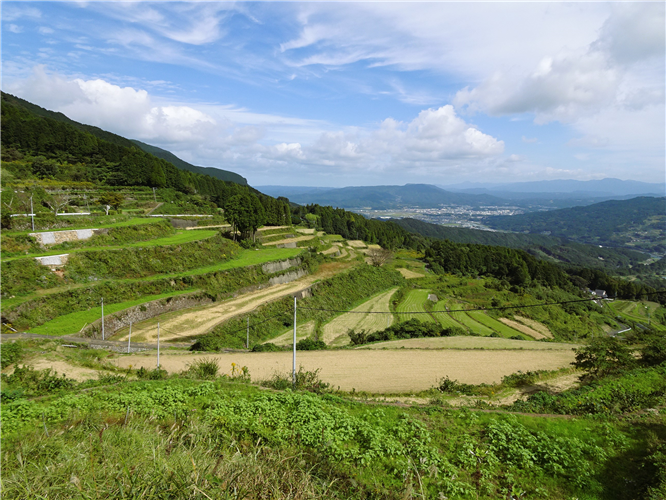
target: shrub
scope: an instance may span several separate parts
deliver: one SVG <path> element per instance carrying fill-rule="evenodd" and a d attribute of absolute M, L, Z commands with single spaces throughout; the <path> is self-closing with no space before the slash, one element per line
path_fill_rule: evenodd
<path fill-rule="evenodd" d="M 193 361 L 189 366 L 186 373 L 195 378 L 200 379 L 215 379 L 219 370 L 219 363 L 216 359 L 210 358 L 201 358 Z"/>
<path fill-rule="evenodd" d="M 11 364 L 18 362 L 21 358 L 22 354 L 22 347 L 20 343 L 16 342 L 9 343 L 3 342 L 0 346 L 0 369 L 3 369 Z"/>
<path fill-rule="evenodd" d="M 262 344 L 257 344 L 253 346 L 252 351 L 253 352 L 276 352 L 284 350 L 283 348 L 275 344 L 271 343 L 266 343 Z"/>
<path fill-rule="evenodd" d="M 666 362 L 666 336 L 656 334 L 648 338 L 644 346 L 641 350 L 641 362 L 648 366 L 654 366 Z"/>
<path fill-rule="evenodd" d="M 320 340 L 315 340 L 310 338 L 306 338 L 301 340 L 297 342 L 296 347 L 297 350 L 322 350 L 327 348 L 326 343 Z"/>
<path fill-rule="evenodd" d="M 361 345 L 367 343 L 368 332 L 365 330 L 361 330 L 357 333 L 354 329 L 350 329 L 347 333 L 348 337 L 349 335 L 351 345 Z"/>
<path fill-rule="evenodd" d="M 27 393 L 35 394 L 46 393 L 62 389 L 72 389 L 77 381 L 67 378 L 65 374 L 60 377 L 55 372 L 50 369 L 42 370 L 36 370 L 32 367 L 28 366 L 17 366 L 13 374 L 9 375 L 5 380 L 6 384 L 12 387 L 25 389 Z"/>
<path fill-rule="evenodd" d="M 320 368 L 313 371 L 304 370 L 302 366 L 299 366 L 299 371 L 295 373 L 295 387 L 292 374 L 288 374 L 274 373 L 270 379 L 260 382 L 260 385 L 278 390 L 285 390 L 292 387 L 298 390 L 303 390 L 320 394 L 328 390 L 331 385 L 324 382 L 319 378 Z"/>

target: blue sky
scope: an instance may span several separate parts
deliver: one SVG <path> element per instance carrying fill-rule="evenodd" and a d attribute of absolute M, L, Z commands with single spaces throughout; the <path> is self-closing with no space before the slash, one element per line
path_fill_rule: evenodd
<path fill-rule="evenodd" d="M 442 2 L 235 2 L 2 2 L 2 89 L 75 119 L 170 150 L 191 163 L 228 169 L 247 177 L 252 185 L 348 186 L 409 183 L 508 182 L 549 179 L 598 179 L 607 177 L 664 183 L 665 170 L 664 41 L 664 3 Z"/>

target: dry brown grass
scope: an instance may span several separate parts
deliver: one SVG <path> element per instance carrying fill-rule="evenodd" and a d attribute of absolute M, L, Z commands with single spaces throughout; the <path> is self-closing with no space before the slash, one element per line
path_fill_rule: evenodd
<path fill-rule="evenodd" d="M 454 337 L 418 338 L 383 342 L 360 347 L 357 349 L 460 349 L 525 350 L 569 350 L 580 347 L 580 345 L 571 343 L 541 342 L 534 342 L 523 340 L 515 340 L 503 338 L 491 337 L 453 336 Z"/>
<path fill-rule="evenodd" d="M 542 339 L 547 337 L 539 332 L 523 324 L 516 321 L 505 318 L 499 318 L 499 321 L 516 330 L 527 335 L 532 337 L 537 340 Z"/>
<path fill-rule="evenodd" d="M 353 309 L 354 313 L 347 313 L 337 317 L 328 323 L 323 328 L 322 340 L 328 344 L 338 346 L 349 344 L 348 330 L 353 329 L 363 329 L 372 332 L 383 329 L 390 325 L 393 321 L 392 315 L 372 314 L 357 314 L 360 312 L 390 312 L 389 305 L 391 296 L 395 293 L 397 289 L 392 289 L 373 298 Z"/>
<path fill-rule="evenodd" d="M 366 248 L 367 245 L 361 240 L 348 240 L 347 243 L 347 245 L 353 248 Z"/>
<path fill-rule="evenodd" d="M 521 316 L 515 315 L 514 318 L 520 322 L 542 334 L 543 335 L 548 338 L 554 338 L 552 333 L 547 326 L 534 320 Z"/>
<path fill-rule="evenodd" d="M 398 268 L 397 270 L 407 279 L 413 279 L 418 278 L 425 277 L 425 275 L 420 273 L 415 272 L 411 270 L 404 268 Z"/>
<path fill-rule="evenodd" d="M 345 391 L 365 391 L 373 393 L 402 393 L 426 390 L 434 386 L 438 380 L 445 376 L 460 382 L 474 384 L 500 382 L 502 377 L 520 370 L 555 370 L 569 365 L 575 359 L 571 350 L 522 351 L 518 350 L 364 350 L 342 350 L 338 351 L 297 351 L 297 365 L 302 365 L 305 370 L 321 369 L 320 375 L 322 380 Z M 218 360 L 223 372 L 230 372 L 232 362 L 249 368 L 253 382 L 270 378 L 274 372 L 291 373 L 292 353 L 288 352 L 265 353 L 230 353 L 207 355 Z M 161 357 L 161 367 L 171 372 L 183 371 L 200 353 L 177 354 L 163 353 Z M 142 366 L 153 369 L 156 365 L 156 354 L 152 353 L 122 356 L 118 361 L 119 366 L 126 368 L 131 364 L 135 368 Z"/>
<path fill-rule="evenodd" d="M 288 238 L 280 240 L 263 243 L 263 246 L 274 246 L 280 244 L 288 243 L 293 242 L 308 241 L 314 239 L 314 235 L 308 235 L 304 236 L 296 237 L 292 238 Z"/>
<path fill-rule="evenodd" d="M 298 325 L 296 330 L 297 338 L 297 342 L 312 335 L 314 331 L 315 325 L 315 321 L 311 321 L 304 324 Z M 279 336 L 269 340 L 263 343 L 272 343 L 278 345 L 293 345 L 293 328 L 290 328 L 283 333 Z"/>

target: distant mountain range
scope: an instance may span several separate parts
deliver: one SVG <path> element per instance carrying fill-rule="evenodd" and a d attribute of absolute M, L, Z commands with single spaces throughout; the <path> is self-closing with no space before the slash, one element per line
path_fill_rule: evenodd
<path fill-rule="evenodd" d="M 259 191 L 274 197 L 282 196 L 297 204 L 310 204 L 329 205 L 352 210 L 362 209 L 387 210 L 405 208 L 436 208 L 443 205 L 494 206 L 514 205 L 533 210 L 545 208 L 564 208 L 594 204 L 611 199 L 620 200 L 633 198 L 637 196 L 664 196 L 664 184 L 606 179 L 598 181 L 543 181 L 507 184 L 459 184 L 447 187 L 424 184 L 409 184 L 402 186 L 364 186 L 337 188 L 284 186 L 257 186 Z"/>
<path fill-rule="evenodd" d="M 272 196 L 285 196 L 293 202 L 300 204 L 317 204 L 349 209 L 367 209 L 382 210 L 409 207 L 431 208 L 443 205 L 505 205 L 507 201 L 490 195 L 480 194 L 452 193 L 433 185 L 423 184 L 408 184 L 404 186 L 368 186 L 337 188 L 296 188 L 281 186 L 268 186 L 256 187 L 261 191 Z"/>
<path fill-rule="evenodd" d="M 488 194 L 505 198 L 532 196 L 536 194 L 564 197 L 588 197 L 592 198 L 611 197 L 621 197 L 642 195 L 663 196 L 666 190 L 666 183 L 651 183 L 629 180 L 623 180 L 612 178 L 607 178 L 600 180 L 581 181 L 575 180 L 559 180 L 537 181 L 501 184 L 483 183 L 463 183 L 452 185 L 443 185 L 437 186 L 450 191 L 472 194 Z"/>

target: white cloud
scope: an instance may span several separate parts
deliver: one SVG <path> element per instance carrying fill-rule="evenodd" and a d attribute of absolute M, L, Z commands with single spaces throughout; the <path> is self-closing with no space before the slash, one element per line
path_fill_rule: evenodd
<path fill-rule="evenodd" d="M 14 21 L 22 18 L 35 19 L 40 19 L 42 14 L 39 9 L 32 7 L 27 7 L 25 3 L 5 3 L 2 7 L 2 15 L 3 21 L 8 22 Z"/>
<path fill-rule="evenodd" d="M 54 30 L 48 27 L 42 26 L 38 28 L 38 30 L 40 34 L 46 35 L 53 34 L 54 32 Z"/>
<path fill-rule="evenodd" d="M 539 139 L 535 138 L 527 138 L 527 137 L 523 135 L 522 138 L 522 142 L 527 143 L 537 143 Z"/>
<path fill-rule="evenodd" d="M 63 112 L 72 119 L 103 128 L 127 137 L 147 141 L 175 152 L 182 152 L 185 159 L 206 165 L 242 165 L 246 168 L 267 168 L 275 163 L 360 171 L 378 171 L 400 168 L 441 170 L 472 161 L 480 162 L 502 155 L 504 147 L 503 142 L 481 131 L 458 116 L 451 105 L 423 110 L 410 122 L 400 122 L 388 117 L 375 127 L 342 129 L 323 122 L 257 113 L 228 105 L 163 103 L 155 103 L 146 90 L 113 84 L 101 79 L 70 79 L 47 73 L 43 66 L 37 66 L 30 77 L 7 87 L 9 91 L 47 108 Z"/>
<path fill-rule="evenodd" d="M 23 32 L 23 28 L 21 26 L 14 24 L 10 24 L 8 28 L 9 31 L 16 34 L 21 33 Z"/>

